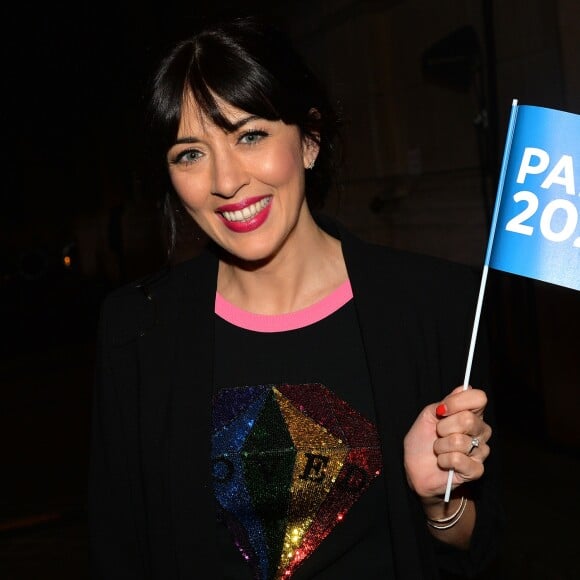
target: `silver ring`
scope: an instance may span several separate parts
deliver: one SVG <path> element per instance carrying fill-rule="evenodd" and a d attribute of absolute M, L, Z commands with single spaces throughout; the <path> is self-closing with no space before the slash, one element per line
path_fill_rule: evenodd
<path fill-rule="evenodd" d="M 472 451 L 476 448 L 479 447 L 480 442 L 478 438 L 477 437 L 473 437 L 471 441 L 471 445 L 467 453 L 467 455 L 471 455 Z"/>

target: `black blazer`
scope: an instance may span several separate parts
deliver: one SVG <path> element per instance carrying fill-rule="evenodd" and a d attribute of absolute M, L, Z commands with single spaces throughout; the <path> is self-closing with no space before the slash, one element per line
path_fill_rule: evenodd
<path fill-rule="evenodd" d="M 209 464 L 213 353 L 213 323 L 218 261 L 212 252 L 204 251 L 197 257 L 111 293 L 104 302 L 100 320 L 97 372 L 92 421 L 91 465 L 89 483 L 90 568 L 93 579 L 199 579 L 201 567 L 217 571 L 210 578 L 221 578 L 214 539 L 216 526 Z M 491 452 L 483 479 L 471 484 L 477 507 L 477 523 L 470 551 L 462 553 L 438 543 L 428 532 L 419 502 L 407 485 L 403 468 L 403 439 L 422 407 L 442 398 L 463 381 L 477 297 L 478 278 L 465 266 L 367 243 L 322 217 L 319 222 L 342 242 L 374 394 L 385 467 L 385 484 L 393 555 L 398 579 L 438 578 L 439 566 L 467 574 L 479 570 L 493 555 L 502 516 L 498 497 L 497 460 Z M 482 323 L 470 383 L 488 389 L 487 347 Z M 491 407 L 485 418 L 490 423 Z"/>

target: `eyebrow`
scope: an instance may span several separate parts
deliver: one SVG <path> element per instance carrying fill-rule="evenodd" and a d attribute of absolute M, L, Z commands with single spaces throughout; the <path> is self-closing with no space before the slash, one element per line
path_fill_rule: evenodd
<path fill-rule="evenodd" d="M 249 115 L 249 116 L 241 118 L 232 125 L 232 131 L 235 131 L 239 129 L 246 124 L 250 122 L 260 118 L 259 116 L 255 115 Z"/>
<path fill-rule="evenodd" d="M 250 122 L 260 118 L 258 115 L 249 115 L 244 117 L 232 124 L 232 129 L 227 131 L 228 133 L 232 133 L 238 130 L 245 125 Z M 189 136 L 176 139 L 175 144 L 189 144 L 199 142 L 201 139 L 195 136 Z"/>

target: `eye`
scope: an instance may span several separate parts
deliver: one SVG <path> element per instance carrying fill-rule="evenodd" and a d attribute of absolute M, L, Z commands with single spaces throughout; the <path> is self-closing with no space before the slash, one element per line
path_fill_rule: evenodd
<path fill-rule="evenodd" d="M 239 143 L 252 145 L 257 143 L 269 135 L 267 132 L 262 130 L 251 130 L 245 132 L 239 137 L 238 141 Z"/>
<path fill-rule="evenodd" d="M 203 155 L 199 150 L 195 149 L 187 149 L 180 151 L 171 157 L 170 162 L 173 165 L 188 165 L 197 162 Z"/>

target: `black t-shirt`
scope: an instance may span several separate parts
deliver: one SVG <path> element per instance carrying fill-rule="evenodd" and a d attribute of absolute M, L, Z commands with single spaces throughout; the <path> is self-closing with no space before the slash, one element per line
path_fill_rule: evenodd
<path fill-rule="evenodd" d="M 214 483 L 220 521 L 218 544 L 222 559 L 225 578 L 238 580 L 256 578 L 267 580 L 280 577 L 299 579 L 393 578 L 383 480 L 384 472 L 376 427 L 372 392 L 353 299 L 325 317 L 296 329 L 264 332 L 242 328 L 215 315 L 216 343 L 213 451 Z"/>

